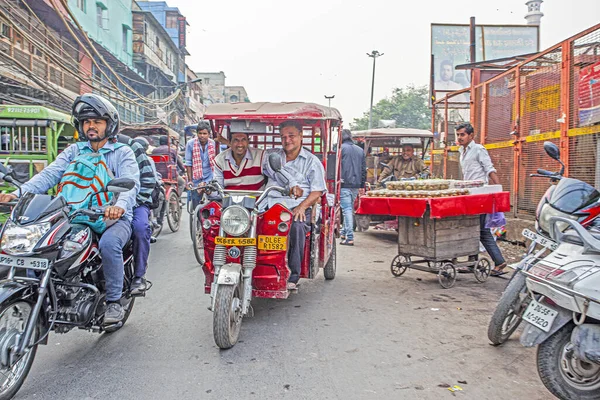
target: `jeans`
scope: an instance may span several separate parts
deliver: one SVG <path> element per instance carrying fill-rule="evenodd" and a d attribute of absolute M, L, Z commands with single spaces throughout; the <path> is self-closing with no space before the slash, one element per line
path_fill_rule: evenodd
<path fill-rule="evenodd" d="M 496 266 L 498 266 L 505 263 L 505 259 L 504 259 L 498 246 L 491 233 L 490 229 L 485 227 L 486 217 L 485 213 L 484 215 L 480 215 L 480 240 Z"/>
<path fill-rule="evenodd" d="M 150 249 L 150 240 L 152 232 L 150 224 L 150 216 L 151 212 L 149 206 L 144 204 L 136 207 L 133 211 L 132 227 L 133 233 L 132 231 L 133 250 L 135 277 L 142 277 L 145 275 L 147 268 Z"/>
<path fill-rule="evenodd" d="M 359 189 L 351 188 L 342 188 L 340 194 L 340 202 L 344 221 L 343 226 L 341 232 L 341 236 L 345 236 L 347 241 L 353 241 L 354 239 L 353 233 L 354 229 L 354 202 L 358 194 Z"/>
<path fill-rule="evenodd" d="M 202 195 L 196 190 L 191 190 L 193 191 L 188 191 L 188 194 L 191 194 L 192 210 L 195 210 L 198 205 L 199 205 L 202 199 Z"/>
<path fill-rule="evenodd" d="M 130 237 L 132 231 L 131 222 L 123 218 L 121 218 L 103 233 L 99 242 L 99 247 L 103 262 L 103 268 L 106 284 L 106 301 L 118 301 L 122 298 L 124 269 L 123 254 L 123 249 Z"/>
<path fill-rule="evenodd" d="M 288 282 L 297 283 L 300 278 L 301 268 L 306 240 L 306 235 L 309 231 L 310 227 L 306 222 L 300 221 L 293 221 L 290 229 L 289 238 L 288 261 L 288 265 L 291 272 Z M 311 212 L 307 211 L 306 215 L 307 221 L 310 221 Z"/>

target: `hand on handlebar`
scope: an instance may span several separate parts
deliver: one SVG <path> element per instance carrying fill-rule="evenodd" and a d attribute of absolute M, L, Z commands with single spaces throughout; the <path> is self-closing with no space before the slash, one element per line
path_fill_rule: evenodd
<path fill-rule="evenodd" d="M 15 201 L 17 198 L 18 197 L 11 193 L 1 193 L 0 196 L 0 203 L 6 203 Z"/>
<path fill-rule="evenodd" d="M 104 211 L 104 217 L 110 220 L 117 220 L 123 216 L 125 212 L 123 208 L 115 206 L 108 206 Z"/>

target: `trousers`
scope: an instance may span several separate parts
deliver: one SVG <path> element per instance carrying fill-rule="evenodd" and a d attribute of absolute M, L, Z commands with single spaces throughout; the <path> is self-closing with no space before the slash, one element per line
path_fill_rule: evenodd
<path fill-rule="evenodd" d="M 123 249 L 131 236 L 132 228 L 131 222 L 123 218 L 121 218 L 107 229 L 102 235 L 99 242 L 99 249 L 102 257 L 104 274 L 106 282 L 106 301 L 117 301 L 121 299 L 123 290 L 124 260 L 123 262 Z"/>
<path fill-rule="evenodd" d="M 342 188 L 340 194 L 340 203 L 343 215 L 343 226 L 341 232 L 341 236 L 343 236 L 349 241 L 354 241 L 354 234 L 353 236 L 354 229 L 354 202 L 358 194 L 359 189 L 349 188 Z"/>
<path fill-rule="evenodd" d="M 482 214 L 480 217 L 480 241 L 492 259 L 495 265 L 498 266 L 505 263 L 505 261 L 499 248 L 491 233 L 490 229 L 485 227 L 486 219 L 486 215 Z"/>
<path fill-rule="evenodd" d="M 148 260 L 150 249 L 150 240 L 152 232 L 152 229 L 150 225 L 150 217 L 151 211 L 148 205 L 143 204 L 133 209 L 132 230 L 132 237 L 133 247 L 134 263 L 135 277 L 143 277 L 146 272 L 148 264 Z"/>

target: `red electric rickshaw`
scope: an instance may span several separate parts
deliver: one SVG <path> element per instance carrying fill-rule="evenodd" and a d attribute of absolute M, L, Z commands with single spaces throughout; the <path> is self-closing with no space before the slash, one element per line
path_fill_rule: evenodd
<path fill-rule="evenodd" d="M 203 268 L 205 275 L 205 292 L 211 295 L 211 309 L 213 313 L 213 329 L 215 342 L 221 348 L 230 348 L 237 342 L 243 317 L 252 312 L 251 301 L 253 297 L 284 299 L 288 297 L 287 281 L 290 274 L 287 263 L 287 245 L 292 216 L 291 211 L 281 204 L 275 205 L 265 211 L 260 207 L 272 189 L 289 195 L 289 188 L 271 187 L 264 191 L 246 191 L 224 190 L 215 182 L 211 182 L 207 189 L 221 193 L 222 202 L 213 201 L 204 206 L 201 212 L 205 258 Z M 267 150 L 281 145 L 278 129 L 280 123 L 290 120 L 299 121 L 303 126 L 303 146 L 320 159 L 325 169 L 328 192 L 313 206 L 310 231 L 306 236 L 303 261 L 301 268 L 301 278 L 314 279 L 322 267 L 326 280 L 334 279 L 336 270 L 336 238 L 339 234 L 339 203 L 341 146 L 336 145 L 341 129 L 341 114 L 335 109 L 309 103 L 235 103 L 209 105 L 204 117 L 211 122 L 214 132 L 225 136 L 230 129 L 236 132 L 244 131 L 250 133 L 250 146 Z M 270 157 L 271 166 L 276 172 L 282 167 L 272 160 L 279 157 Z"/>

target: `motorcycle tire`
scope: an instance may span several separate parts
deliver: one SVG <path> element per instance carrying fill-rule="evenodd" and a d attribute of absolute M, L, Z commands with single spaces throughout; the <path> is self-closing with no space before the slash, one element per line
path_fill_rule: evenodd
<path fill-rule="evenodd" d="M 243 317 L 241 314 L 241 302 L 239 285 L 219 285 L 216 292 L 215 304 L 213 312 L 213 332 L 215 342 L 220 349 L 228 349 L 234 346 L 238 342 Z M 237 303 L 236 310 L 232 310 L 232 304 Z M 231 315 L 232 312 L 237 312 L 239 315 Z"/>
<path fill-rule="evenodd" d="M 172 232 L 176 232 L 180 229 L 181 215 L 182 207 L 179 200 L 179 196 L 177 195 L 176 191 L 172 190 L 170 194 L 168 199 L 167 216 L 167 221 L 170 228 Z"/>
<path fill-rule="evenodd" d="M 519 271 L 517 271 L 505 289 L 495 309 L 488 327 L 488 337 L 492 345 L 496 346 L 504 343 L 514 332 L 520 324 L 522 315 L 515 315 L 515 309 L 523 310 L 523 308 L 521 296 L 526 293 L 526 276 Z"/>
<path fill-rule="evenodd" d="M 328 261 L 323 270 L 325 279 L 328 280 L 332 280 L 335 278 L 337 265 L 336 267 L 336 243 L 334 240 L 332 247 L 331 253 Z"/>
<path fill-rule="evenodd" d="M 537 351 L 537 363 L 538 373 L 542 382 L 545 386 L 552 394 L 560 399 L 565 400 L 575 399 L 582 400 L 595 400 L 600 399 L 600 366 L 593 364 L 589 364 L 572 358 L 565 360 L 566 353 L 571 355 L 573 351 L 565 351 L 566 346 L 570 345 L 571 334 L 575 326 L 572 322 L 563 327 L 538 346 Z M 594 382 L 583 384 L 576 382 L 577 374 L 573 367 L 573 363 L 581 363 L 587 373 L 590 365 L 596 369 Z"/>
<path fill-rule="evenodd" d="M 22 359 L 18 361 L 19 365 L 16 369 L 19 376 L 12 382 L 10 386 L 6 388 L 0 387 L 0 400 L 8 400 L 14 397 L 24 382 L 32 366 L 37 350 L 38 345 L 36 343 Z M 0 321 L 6 312 L 8 312 L 20 304 L 25 304 L 29 307 L 30 313 L 33 308 L 33 304 L 21 300 L 17 300 L 9 304 L 4 304 L 0 305 Z M 0 331 L 0 343 L 3 343 L 4 336 L 11 333 L 6 331 L 4 325 Z M 39 326 L 32 336 L 31 343 L 35 343 L 38 339 L 40 331 Z M 4 369 L 5 368 L 0 368 L 0 374 Z"/>
<path fill-rule="evenodd" d="M 192 238 L 194 254 L 198 263 L 203 266 L 205 262 L 205 255 L 203 245 L 203 232 L 201 219 L 199 217 L 199 213 L 202 206 L 197 206 L 196 211 L 190 216 L 191 222 Z"/>

